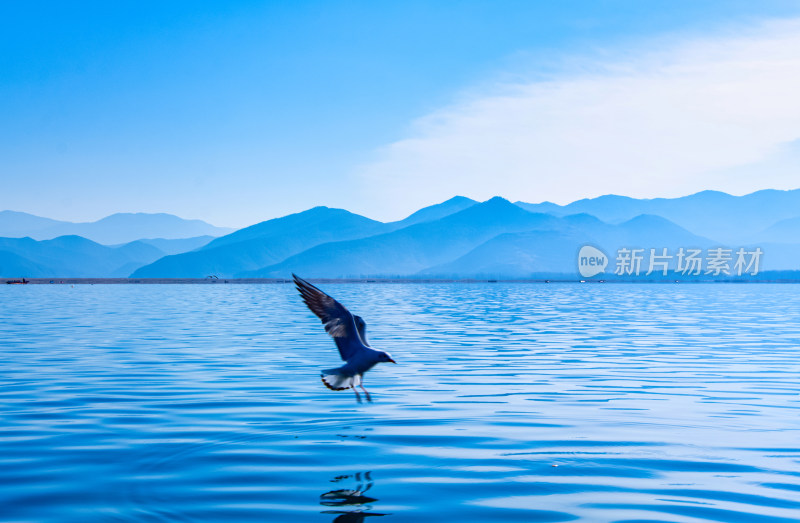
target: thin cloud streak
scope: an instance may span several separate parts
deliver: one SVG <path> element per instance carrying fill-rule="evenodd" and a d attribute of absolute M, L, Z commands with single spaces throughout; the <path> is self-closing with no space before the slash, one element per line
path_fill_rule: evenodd
<path fill-rule="evenodd" d="M 355 174 L 370 204 L 362 211 L 378 218 L 396 218 L 416 208 L 460 193 L 481 200 L 497 195 L 533 202 L 547 200 L 562 203 L 612 192 L 638 197 L 679 196 L 708 188 L 742 194 L 765 188 L 795 188 L 800 186 L 800 174 L 785 149 L 800 138 L 800 20 L 766 22 L 744 35 L 727 35 L 687 41 L 667 49 L 644 51 L 586 74 L 565 75 L 560 79 L 503 84 L 428 115 L 413 123 L 411 135 L 380 150 L 375 161 L 361 167 Z"/>

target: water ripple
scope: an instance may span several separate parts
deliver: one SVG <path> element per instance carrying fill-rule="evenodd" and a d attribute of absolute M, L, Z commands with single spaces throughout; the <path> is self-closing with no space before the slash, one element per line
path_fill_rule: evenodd
<path fill-rule="evenodd" d="M 372 344 L 392 352 L 401 365 L 379 367 L 366 377 L 375 403 L 357 404 L 349 392 L 332 393 L 319 384 L 318 370 L 338 364 L 335 348 L 289 286 L 36 286 L 0 288 L 4 336 L 0 343 L 0 521 L 308 521 L 363 522 L 366 518 L 421 523 L 452 519 L 460 521 L 777 522 L 800 521 L 800 420 L 800 362 L 800 295 L 789 285 L 373 285 L 326 285 L 339 300 L 367 317 Z"/>

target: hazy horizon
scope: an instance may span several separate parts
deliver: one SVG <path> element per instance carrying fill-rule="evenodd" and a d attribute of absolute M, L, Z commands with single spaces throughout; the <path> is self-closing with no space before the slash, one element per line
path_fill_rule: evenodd
<path fill-rule="evenodd" d="M 581 198 L 563 203 L 552 202 L 548 200 L 536 201 L 525 201 L 500 195 L 495 195 L 483 200 L 479 200 L 462 194 L 456 194 L 441 200 L 433 201 L 418 208 L 413 209 L 407 214 L 391 220 L 382 220 L 366 215 L 361 216 L 377 221 L 388 223 L 401 220 L 424 208 L 442 203 L 458 197 L 471 199 L 477 202 L 486 201 L 498 197 L 502 198 L 514 203 L 524 203 L 536 205 L 547 204 L 553 204 L 563 207 L 585 200 L 592 200 L 604 197 L 615 196 L 637 200 L 657 200 L 661 199 L 670 200 L 683 198 L 706 192 L 722 193 L 731 196 L 737 197 L 746 196 L 764 191 L 775 191 L 788 192 L 800 190 L 800 187 L 785 189 L 764 188 L 742 194 L 737 194 L 711 189 L 707 189 L 674 197 L 667 197 L 655 196 L 651 198 L 638 198 L 622 194 L 609 193 L 587 198 Z M 116 211 L 106 215 L 84 221 L 76 222 L 50 215 L 39 215 L 25 210 L 15 209 L 0 209 L 0 212 L 17 212 L 54 220 L 79 224 L 91 224 L 116 215 L 164 215 L 175 216 L 188 221 L 202 221 L 217 228 L 227 228 L 236 230 L 269 220 L 303 212 L 318 207 L 326 207 L 346 210 L 355 214 L 360 214 L 347 208 L 330 206 L 323 203 L 283 214 L 266 216 L 252 223 L 248 223 L 237 227 L 230 227 L 223 224 L 213 223 L 201 216 L 182 216 L 166 211 L 145 212 L 141 211 Z"/>

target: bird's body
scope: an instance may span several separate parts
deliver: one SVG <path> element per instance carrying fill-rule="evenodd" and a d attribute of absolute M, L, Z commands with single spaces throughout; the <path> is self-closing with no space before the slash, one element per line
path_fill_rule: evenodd
<path fill-rule="evenodd" d="M 322 382 L 332 390 L 340 390 L 353 389 L 359 402 L 361 397 L 355 387 L 361 386 L 369 402 L 372 398 L 363 386 L 363 374 L 380 362 L 395 362 L 388 353 L 371 348 L 366 339 L 366 324 L 362 318 L 351 313 L 341 304 L 315 286 L 293 274 L 294 281 L 301 296 L 308 307 L 323 323 L 326 331 L 332 336 L 342 358 L 346 363 L 340 367 L 322 371 Z"/>

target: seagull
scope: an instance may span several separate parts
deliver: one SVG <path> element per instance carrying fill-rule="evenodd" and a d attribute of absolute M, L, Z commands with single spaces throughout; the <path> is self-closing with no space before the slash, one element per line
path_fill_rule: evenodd
<path fill-rule="evenodd" d="M 296 286 L 305 304 L 322 322 L 327 333 L 333 337 L 342 359 L 346 364 L 340 367 L 321 371 L 322 382 L 331 390 L 354 389 L 357 401 L 361 403 L 361 397 L 356 387 L 360 386 L 366 396 L 367 401 L 371 401 L 370 393 L 363 387 L 363 374 L 380 362 L 397 363 L 388 353 L 371 348 L 366 339 L 366 323 L 360 316 L 354 315 L 337 301 L 310 283 L 294 274 L 292 274 Z"/>

